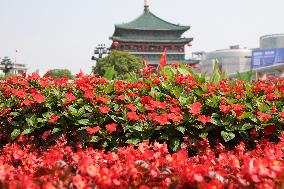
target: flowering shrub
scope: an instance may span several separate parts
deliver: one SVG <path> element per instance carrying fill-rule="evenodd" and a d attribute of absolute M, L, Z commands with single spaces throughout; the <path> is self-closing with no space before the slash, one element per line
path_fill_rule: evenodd
<path fill-rule="evenodd" d="M 222 80 L 218 83 L 208 82 L 205 77 L 197 75 L 185 66 L 175 65 L 171 67 L 165 67 L 159 75 L 149 74 L 149 70 L 145 70 L 144 77 L 134 82 L 120 81 L 112 81 L 94 76 L 90 76 L 80 73 L 74 81 L 63 78 L 53 79 L 47 76 L 41 78 L 35 74 L 12 77 L 0 83 L 0 120 L 1 142 L 4 144 L 22 135 L 32 135 L 41 143 L 55 140 L 62 133 L 66 134 L 69 142 L 75 144 L 78 140 L 86 143 L 94 143 L 95 147 L 108 149 L 129 144 L 137 144 L 144 140 L 164 142 L 166 141 L 171 151 L 177 151 L 186 137 L 199 139 L 208 137 L 210 143 L 220 140 L 224 142 L 237 143 L 241 138 L 251 141 L 264 137 L 272 137 L 283 131 L 284 117 L 283 98 L 284 88 L 284 79 L 271 79 L 267 81 L 258 81 L 251 82 Z"/>
<path fill-rule="evenodd" d="M 267 81 L 255 81 L 251 83 L 235 80 L 208 80 L 202 75 L 197 75 L 184 65 L 173 65 L 173 67 L 165 67 L 159 75 L 151 74 L 150 70 L 141 70 L 143 78 L 135 81 L 110 81 L 104 78 L 79 74 L 74 81 L 62 78 L 52 80 L 48 75 L 42 78 L 35 74 L 10 77 L 6 80 L 0 82 L 0 143 L 2 144 L 0 152 L 0 188 L 8 189 L 25 188 L 41 188 L 45 189 L 62 188 L 82 189 L 93 188 L 224 188 L 284 188 L 284 138 L 283 134 L 284 116 L 284 79 L 271 79 Z"/>
<path fill-rule="evenodd" d="M 119 148 L 114 152 L 109 152 L 105 153 L 100 150 L 95 150 L 92 148 L 83 149 L 79 144 L 77 147 L 66 146 L 66 142 L 64 138 L 54 146 L 50 147 L 46 150 L 36 148 L 32 145 L 23 145 L 31 138 L 26 138 L 17 143 L 8 144 L 1 150 L 0 161 L 0 187 L 4 189 L 29 188 L 35 189 L 72 188 L 76 189 L 99 188 L 138 188 L 142 189 L 157 188 L 231 188 L 257 188 L 261 189 L 278 188 L 283 188 L 284 184 L 284 137 L 282 134 L 277 145 L 264 139 L 257 143 L 254 150 L 249 151 L 244 142 L 240 143 L 234 150 L 228 151 L 221 143 L 214 148 L 210 148 L 208 140 L 204 140 L 200 143 L 188 142 L 186 144 L 189 149 L 198 148 L 198 155 L 194 157 L 189 158 L 186 150 L 182 149 L 175 153 L 170 154 L 166 145 L 157 143 L 150 145 L 146 142 L 140 143 L 135 150 L 132 145 L 127 147 Z"/>

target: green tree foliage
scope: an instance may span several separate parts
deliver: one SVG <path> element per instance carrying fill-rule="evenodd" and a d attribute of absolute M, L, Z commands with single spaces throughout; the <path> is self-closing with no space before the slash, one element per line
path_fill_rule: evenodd
<path fill-rule="evenodd" d="M 111 53 L 106 57 L 98 60 L 96 66 L 93 71 L 101 76 L 105 76 L 106 73 L 109 73 L 106 75 L 111 75 L 109 74 L 113 69 L 113 78 L 116 79 L 126 79 L 132 76 L 133 76 L 133 74 L 137 75 L 138 74 L 140 69 L 143 67 L 142 60 L 141 58 L 133 55 L 131 55 L 127 52 L 121 51 L 111 51 Z"/>
<path fill-rule="evenodd" d="M 12 62 L 10 58 L 6 56 L 1 60 L 1 64 L 3 65 L 8 64 L 12 64 Z"/>
<path fill-rule="evenodd" d="M 51 78 L 67 78 L 72 79 L 75 77 L 71 74 L 70 70 L 66 69 L 51 69 L 53 70 L 49 70 L 48 73 L 49 73 Z"/>
<path fill-rule="evenodd" d="M 2 68 L 4 74 L 5 73 L 6 74 L 10 72 L 13 66 L 13 64 L 10 58 L 6 56 L 7 57 L 4 57 L 1 61 L 1 65 L 5 67 Z"/>

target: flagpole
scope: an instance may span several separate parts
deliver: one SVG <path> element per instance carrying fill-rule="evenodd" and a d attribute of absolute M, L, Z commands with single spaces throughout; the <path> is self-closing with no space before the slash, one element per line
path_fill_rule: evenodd
<path fill-rule="evenodd" d="M 17 62 L 17 56 L 18 50 L 16 50 L 15 53 L 15 65 Z"/>

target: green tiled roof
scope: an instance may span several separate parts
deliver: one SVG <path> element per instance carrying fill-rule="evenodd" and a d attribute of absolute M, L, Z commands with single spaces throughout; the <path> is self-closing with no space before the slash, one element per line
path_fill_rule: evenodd
<path fill-rule="evenodd" d="M 170 23 L 158 17 L 149 11 L 144 11 L 144 13 L 134 20 L 128 23 L 115 25 L 116 28 L 128 29 L 145 30 L 186 30 L 190 29 L 190 26 L 183 26 Z"/>
<path fill-rule="evenodd" d="M 123 37 L 111 36 L 113 37 L 109 37 L 114 41 L 125 42 L 139 42 L 137 43 L 141 42 L 145 43 L 149 42 L 148 43 L 154 42 L 155 44 L 156 42 L 161 43 L 187 43 L 192 41 L 194 39 L 192 38 L 185 38 L 169 39 L 131 39 Z"/>

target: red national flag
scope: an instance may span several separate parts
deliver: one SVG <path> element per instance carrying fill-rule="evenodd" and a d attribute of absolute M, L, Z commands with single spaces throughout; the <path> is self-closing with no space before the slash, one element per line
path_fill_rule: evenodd
<path fill-rule="evenodd" d="M 165 66 L 167 65 L 167 59 L 166 52 L 166 48 L 165 48 L 163 53 L 160 59 L 160 62 L 158 68 L 159 71 Z"/>

